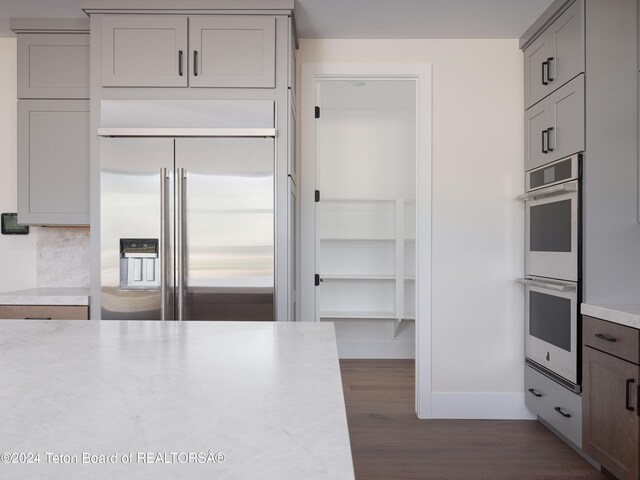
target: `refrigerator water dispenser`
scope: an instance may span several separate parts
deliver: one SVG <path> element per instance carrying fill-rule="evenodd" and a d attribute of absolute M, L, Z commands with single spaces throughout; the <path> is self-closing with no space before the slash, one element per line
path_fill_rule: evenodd
<path fill-rule="evenodd" d="M 136 239 L 122 238 L 120 241 L 120 288 L 123 290 L 152 290 L 159 289 L 160 285 L 158 254 L 158 250 L 159 243 L 158 239 Z"/>

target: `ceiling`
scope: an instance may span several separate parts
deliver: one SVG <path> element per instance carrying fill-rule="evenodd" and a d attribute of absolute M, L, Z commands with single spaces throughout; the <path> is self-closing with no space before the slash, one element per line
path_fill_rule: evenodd
<path fill-rule="evenodd" d="M 296 0 L 296 18 L 300 38 L 518 38 L 554 0 Z M 0 0 L 0 36 L 13 36 L 8 27 L 8 18 L 13 17 L 84 17 L 80 7 L 80 0 Z"/>

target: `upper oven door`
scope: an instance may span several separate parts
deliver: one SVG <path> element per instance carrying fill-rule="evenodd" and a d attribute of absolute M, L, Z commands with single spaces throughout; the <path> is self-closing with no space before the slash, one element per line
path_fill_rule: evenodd
<path fill-rule="evenodd" d="M 527 279 L 522 283 L 526 283 L 526 356 L 532 360 L 572 382 L 577 384 L 577 285 L 570 282 L 557 282 L 549 283 L 545 281 L 531 280 Z"/>
<path fill-rule="evenodd" d="M 578 180 L 563 184 L 531 192 L 525 200 L 526 204 L 526 243 L 525 266 L 526 274 L 530 275 L 578 282 Z"/>

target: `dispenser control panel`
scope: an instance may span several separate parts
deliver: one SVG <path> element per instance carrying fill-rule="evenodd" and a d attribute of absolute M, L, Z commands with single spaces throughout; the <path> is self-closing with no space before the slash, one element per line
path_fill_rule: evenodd
<path fill-rule="evenodd" d="M 123 290 L 155 290 L 160 288 L 159 253 L 159 243 L 158 239 L 122 238 L 120 241 L 120 288 Z"/>

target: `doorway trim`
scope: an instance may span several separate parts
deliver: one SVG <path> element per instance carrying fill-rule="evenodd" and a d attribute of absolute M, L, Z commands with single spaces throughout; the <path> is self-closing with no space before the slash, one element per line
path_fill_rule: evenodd
<path fill-rule="evenodd" d="M 318 80 L 347 78 L 357 76 L 384 79 L 412 79 L 416 81 L 417 110 L 416 115 L 416 218 L 416 324 L 415 328 L 416 402 L 416 413 L 419 419 L 432 418 L 432 341 L 431 302 L 432 292 L 431 269 L 432 181 L 432 69 L 430 64 L 420 64 L 302 63 L 301 68 L 301 102 L 300 129 L 301 133 L 300 150 L 303 161 L 300 178 L 300 251 L 306 253 L 300 255 L 299 318 L 303 321 L 315 321 L 316 314 L 314 284 L 316 248 L 316 213 L 314 193 L 316 188 L 316 164 L 315 112 L 316 84 Z"/>

